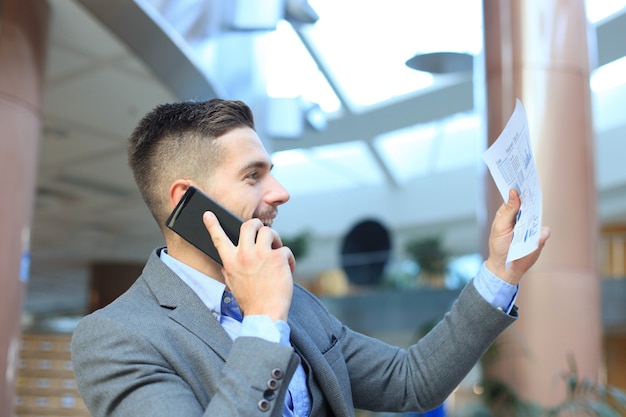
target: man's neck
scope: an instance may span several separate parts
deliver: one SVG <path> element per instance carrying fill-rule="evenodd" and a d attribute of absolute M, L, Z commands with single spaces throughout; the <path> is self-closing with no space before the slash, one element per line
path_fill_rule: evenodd
<path fill-rule="evenodd" d="M 215 261 L 195 247 L 188 244 L 167 244 L 167 253 L 172 257 L 196 270 L 221 282 L 226 283 L 222 274 L 222 267 Z"/>

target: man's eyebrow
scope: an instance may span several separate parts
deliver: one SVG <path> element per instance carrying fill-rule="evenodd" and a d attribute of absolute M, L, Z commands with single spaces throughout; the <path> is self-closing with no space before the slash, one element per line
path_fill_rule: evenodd
<path fill-rule="evenodd" d="M 267 169 L 272 170 L 274 166 L 274 164 L 270 164 L 266 162 L 262 161 L 253 161 L 244 166 L 241 171 L 244 171 L 255 168 L 260 169 Z"/>

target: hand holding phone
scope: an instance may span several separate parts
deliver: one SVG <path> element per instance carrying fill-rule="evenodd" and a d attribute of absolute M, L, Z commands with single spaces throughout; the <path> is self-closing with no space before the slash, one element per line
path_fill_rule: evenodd
<path fill-rule="evenodd" d="M 203 222 L 203 215 L 206 211 L 210 211 L 214 213 L 223 229 L 234 245 L 238 245 L 241 224 L 242 220 L 219 204 L 204 193 L 191 185 L 183 196 L 166 221 L 166 226 L 175 232 L 187 241 L 206 254 L 223 266 L 222 261 L 217 250 L 213 244 L 212 239 Z"/>
<path fill-rule="evenodd" d="M 196 188 L 190 187 L 174 209 L 166 222 L 166 226 L 175 232 L 223 266 L 224 265 L 207 227 L 220 235 L 220 226 L 227 238 L 231 240 L 234 247 L 220 249 L 229 251 L 223 255 L 236 259 L 236 252 L 249 252 L 248 256 L 244 256 L 249 262 L 230 262 L 230 269 L 224 272 L 225 283 L 235 295 L 244 315 L 268 315 L 273 321 L 280 320 L 287 321 L 293 290 L 293 273 L 295 269 L 295 260 L 290 249 L 281 245 L 279 235 L 269 227 L 262 227 L 260 221 L 246 222 L 242 229 L 243 221 Z M 206 225 L 203 218 L 205 211 L 212 211 L 220 225 L 213 221 Z M 241 237 L 245 244 L 239 247 L 240 233 L 244 233 Z"/>

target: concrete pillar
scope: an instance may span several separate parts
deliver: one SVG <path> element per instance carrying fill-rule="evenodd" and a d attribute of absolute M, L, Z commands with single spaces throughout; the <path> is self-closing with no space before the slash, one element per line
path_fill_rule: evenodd
<path fill-rule="evenodd" d="M 0 5 L 0 174 L 3 178 L 2 203 L 0 207 L 0 415 L 9 417 L 12 413 L 19 342 L 21 330 L 20 321 L 24 288 L 28 275 L 29 241 L 36 181 L 38 145 L 41 126 L 41 112 L 47 29 L 49 14 L 47 2 L 43 0 L 3 0 Z"/>
<path fill-rule="evenodd" d="M 590 73 L 586 15 L 583 0 L 484 0 L 485 58 L 488 134 L 489 145 L 496 139 L 512 112 L 517 98 L 524 104 L 527 113 L 531 138 L 543 193 L 543 223 L 551 227 L 552 235 L 539 261 L 522 281 L 518 300 L 520 319 L 499 341 L 500 366 L 487 370 L 487 374 L 497 375 L 514 386 L 522 397 L 544 405 L 554 405 L 564 399 L 565 385 L 558 374 L 569 369 L 568 359 L 575 361 L 579 376 L 597 380 L 601 353 L 601 338 L 600 287 L 597 257 L 598 234 L 589 77 Z M 491 180 L 487 178 L 489 219 L 502 202 Z"/>

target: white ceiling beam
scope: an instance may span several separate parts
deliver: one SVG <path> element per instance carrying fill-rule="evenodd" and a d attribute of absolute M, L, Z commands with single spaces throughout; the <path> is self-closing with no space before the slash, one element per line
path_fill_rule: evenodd
<path fill-rule="evenodd" d="M 307 129 L 299 139 L 288 139 L 272 138 L 272 151 L 278 151 L 299 148 L 303 148 L 361 140 L 371 140 L 379 135 L 421 123 L 425 123 L 444 118 L 457 113 L 467 112 L 473 110 L 473 86 L 471 76 L 467 75 L 450 84 L 435 90 L 427 90 L 418 95 L 414 96 L 389 104 L 359 113 L 347 114 L 338 119 L 329 120 L 327 128 L 320 132 Z"/>
<path fill-rule="evenodd" d="M 169 89 L 181 100 L 196 99 L 201 100 L 225 96 L 218 85 L 213 83 L 208 73 L 197 61 L 195 54 L 184 39 L 148 2 L 141 0 L 77 0 L 83 6 L 107 27 L 142 60 Z"/>

